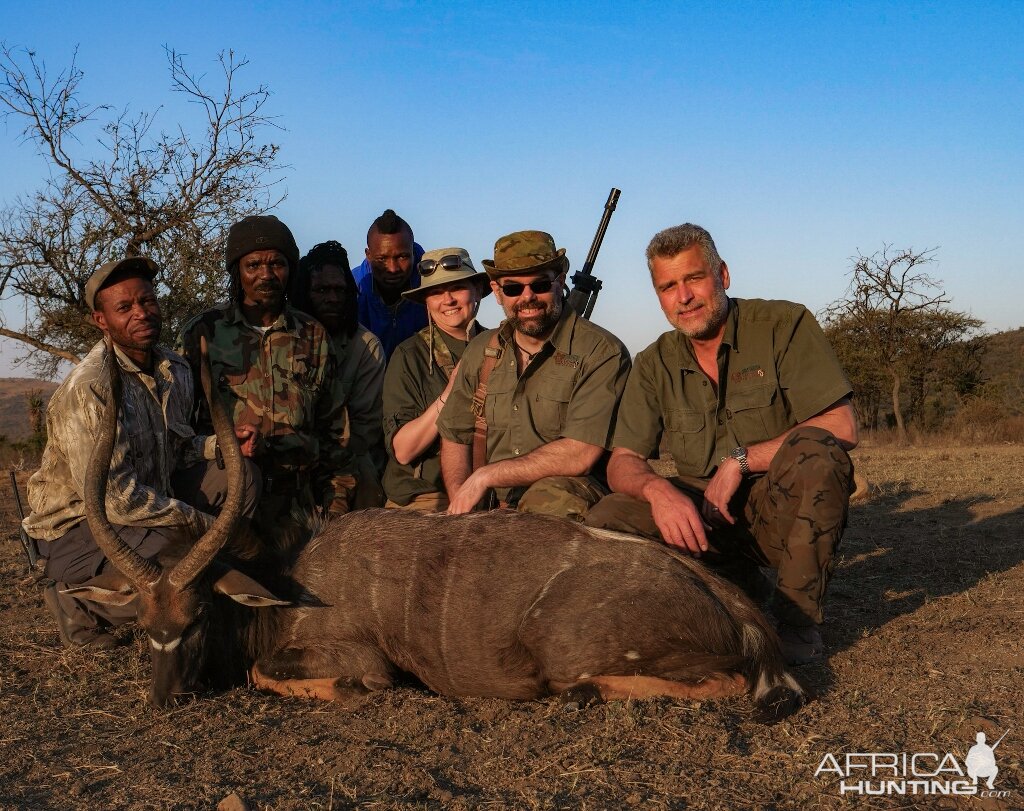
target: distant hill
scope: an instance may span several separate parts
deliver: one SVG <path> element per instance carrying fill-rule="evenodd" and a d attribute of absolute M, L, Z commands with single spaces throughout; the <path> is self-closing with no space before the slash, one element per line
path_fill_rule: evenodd
<path fill-rule="evenodd" d="M 27 397 L 31 391 L 41 391 L 46 403 L 59 384 L 28 378 L 0 378 L 0 435 L 5 435 L 9 441 L 14 442 L 26 439 L 30 434 Z"/>
<path fill-rule="evenodd" d="M 995 334 L 986 337 L 985 342 L 986 349 L 982 362 L 982 375 L 987 380 L 995 380 L 1006 377 L 1024 382 L 1024 327 Z"/>

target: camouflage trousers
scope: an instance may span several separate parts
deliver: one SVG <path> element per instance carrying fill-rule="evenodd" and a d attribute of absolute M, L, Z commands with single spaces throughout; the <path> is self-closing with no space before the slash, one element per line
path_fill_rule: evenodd
<path fill-rule="evenodd" d="M 777 569 L 778 577 L 772 607 L 778 621 L 795 626 L 822 623 L 825 592 L 834 569 L 838 549 L 846 524 L 854 469 L 849 456 L 830 432 L 809 426 L 790 433 L 765 474 L 745 480 L 729 505 L 737 524 L 708 532 L 709 550 L 701 560 L 757 597 L 756 588 L 760 565 Z M 594 507 L 585 518 L 586 525 L 661 539 L 648 503 L 622 494 L 611 494 Z M 668 479 L 701 506 L 703 494 L 672 477 Z"/>
<path fill-rule="evenodd" d="M 509 494 L 507 505 L 522 512 L 551 515 L 581 522 L 588 511 L 604 497 L 608 495 L 609 489 L 593 476 L 577 477 L 558 477 L 554 476 L 540 479 L 528 488 L 514 488 Z"/>

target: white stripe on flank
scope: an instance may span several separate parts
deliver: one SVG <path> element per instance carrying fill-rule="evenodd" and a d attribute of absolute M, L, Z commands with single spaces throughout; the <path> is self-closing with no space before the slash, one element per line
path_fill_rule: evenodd
<path fill-rule="evenodd" d="M 420 575 L 418 568 L 421 546 L 419 543 L 413 543 L 414 551 L 413 559 L 410 563 L 404 598 L 403 607 L 404 614 L 403 619 L 404 640 L 407 652 L 409 650 L 411 638 L 411 607 L 413 590 L 420 581 Z"/>
<path fill-rule="evenodd" d="M 379 630 L 382 626 L 381 619 L 379 594 L 380 588 L 380 577 L 381 573 L 380 564 L 380 559 L 382 555 L 382 549 L 381 545 L 376 545 L 374 552 L 369 562 L 371 567 L 370 594 L 369 594 L 371 610 L 375 621 L 375 627 Z"/>
<path fill-rule="evenodd" d="M 439 620 L 439 648 L 441 655 L 441 662 L 445 673 L 445 677 L 453 690 L 458 689 L 453 680 L 449 665 L 448 644 L 448 618 L 455 575 L 455 565 L 450 555 L 446 561 L 445 581 Z"/>

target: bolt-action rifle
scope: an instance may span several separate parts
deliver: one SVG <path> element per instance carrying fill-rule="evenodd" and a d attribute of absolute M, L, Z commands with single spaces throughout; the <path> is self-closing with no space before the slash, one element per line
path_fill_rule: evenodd
<path fill-rule="evenodd" d="M 25 516 L 20 494 L 16 478 L 15 470 L 9 471 L 16 506 L 19 519 L 19 536 L 21 544 L 28 559 L 30 570 L 35 568 L 38 557 L 38 549 L 35 539 L 28 535 L 21 522 L 24 521 Z"/>
<path fill-rule="evenodd" d="M 603 214 L 589 252 L 583 267 L 572 276 L 571 281 L 573 286 L 568 299 L 569 306 L 582 318 L 589 319 L 595 306 L 598 295 L 603 283 L 593 275 L 593 269 L 611 216 L 615 209 L 620 193 L 620 189 L 612 188 L 605 204 Z"/>

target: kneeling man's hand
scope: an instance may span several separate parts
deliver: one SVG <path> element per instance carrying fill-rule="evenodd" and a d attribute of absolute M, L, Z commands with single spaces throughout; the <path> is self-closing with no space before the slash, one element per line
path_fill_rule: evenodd
<path fill-rule="evenodd" d="M 235 433 L 238 440 L 242 456 L 251 458 L 256 455 L 259 449 L 260 437 L 257 426 L 250 424 L 240 424 L 235 427 Z"/>
<path fill-rule="evenodd" d="M 644 493 L 650 504 L 654 520 L 662 536 L 666 543 L 696 556 L 708 550 L 708 545 L 704 522 L 694 501 L 666 480 L 663 485 L 658 483 L 655 492 Z"/>

